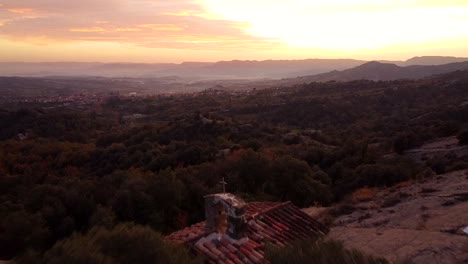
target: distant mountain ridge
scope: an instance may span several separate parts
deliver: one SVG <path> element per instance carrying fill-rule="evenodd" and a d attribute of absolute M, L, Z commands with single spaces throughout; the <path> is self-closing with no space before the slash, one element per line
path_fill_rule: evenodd
<path fill-rule="evenodd" d="M 468 58 L 453 57 L 441 56 L 425 56 L 421 57 L 414 57 L 406 61 L 402 64 L 396 64 L 400 66 L 422 65 L 428 65 L 426 66 L 433 65 L 440 65 L 454 63 L 463 62 L 468 61 Z"/>
<path fill-rule="evenodd" d="M 438 65 L 432 65 L 428 66 L 424 65 L 417 65 L 402 67 L 394 64 L 372 61 L 353 68 L 341 71 L 332 71 L 327 73 L 300 77 L 292 79 L 285 80 L 285 82 L 292 83 L 314 82 L 343 81 L 343 82 L 363 79 L 377 81 L 385 81 L 403 79 L 418 79 L 440 74 L 443 74 L 460 70 L 468 70 L 468 61 Z"/>
<path fill-rule="evenodd" d="M 251 60 L 241 60 L 210 62 L 186 62 L 178 64 L 172 63 L 110 63 L 88 62 L 56 62 L 42 63 L 0 62 L 0 76 L 42 77 L 53 76 L 86 76 L 119 77 L 158 78 L 176 76 L 190 80 L 237 79 L 272 79 L 293 78 L 299 76 L 308 76 L 350 69 L 369 62 L 364 60 L 344 59 L 305 59 L 303 60 L 265 60 L 261 61 Z M 467 61 L 468 58 L 445 57 L 439 56 L 413 57 L 406 61 L 391 61 L 398 66 L 421 65 L 437 65 Z"/>
<path fill-rule="evenodd" d="M 354 67 L 366 62 L 365 61 L 349 59 L 308 59 L 306 60 L 277 60 L 255 61 L 223 61 L 210 63 L 198 62 L 185 62 L 180 64 L 166 63 L 147 64 L 143 63 L 29 63 L 0 63 L 0 76 L 40 77 L 55 76 L 77 76 L 90 75 L 106 77 L 131 77 L 156 78 L 172 76 L 178 76 L 184 78 L 191 78 L 195 80 L 206 79 L 256 79 L 267 78 L 276 79 L 322 73 L 337 69 L 342 70 Z"/>
<path fill-rule="evenodd" d="M 428 66 L 433 65 L 440 65 L 461 62 L 468 61 L 468 58 L 459 57 L 441 56 L 417 56 L 404 61 L 395 61 L 381 60 L 377 60 L 377 62 L 394 64 L 403 67 L 407 66 L 420 65 Z"/>

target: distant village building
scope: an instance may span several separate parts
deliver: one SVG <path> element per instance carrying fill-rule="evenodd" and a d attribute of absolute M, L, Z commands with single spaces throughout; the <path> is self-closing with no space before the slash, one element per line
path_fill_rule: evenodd
<path fill-rule="evenodd" d="M 281 203 L 269 202 L 256 202 L 246 203 L 241 199 L 229 193 L 221 193 L 205 196 L 205 211 L 206 221 L 191 226 L 173 233 L 166 237 L 168 241 L 185 245 L 191 249 L 195 254 L 204 256 L 208 263 L 265 263 L 264 247 L 267 242 L 282 247 L 298 240 L 304 240 L 326 234 L 329 230 L 290 202 Z"/>

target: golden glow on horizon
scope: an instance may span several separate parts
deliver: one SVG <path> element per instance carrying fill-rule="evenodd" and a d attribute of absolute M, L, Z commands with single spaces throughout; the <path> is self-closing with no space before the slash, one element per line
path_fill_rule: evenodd
<path fill-rule="evenodd" d="M 251 26 L 247 29 L 250 33 L 258 36 L 275 38 L 287 43 L 292 47 L 303 47 L 353 51 L 385 47 L 400 44 L 424 43 L 426 42 L 468 36 L 468 1 L 407 1 L 397 0 L 389 1 L 367 0 L 335 0 L 319 1 L 289 0 L 267 1 L 227 0 L 223 1 L 213 0 L 204 0 L 211 12 L 221 14 L 225 19 L 250 22 Z M 464 6 L 450 6 L 455 3 L 464 4 Z"/>
<path fill-rule="evenodd" d="M 59 3 L 55 0 L 22 0 L 0 0 L 0 61 L 55 61 L 59 60 L 88 61 L 114 61 L 157 62 L 212 61 L 238 59 L 257 59 L 349 58 L 395 60 L 424 55 L 468 56 L 468 0 L 250 0 L 155 0 L 151 1 L 115 0 L 68 2 Z"/>

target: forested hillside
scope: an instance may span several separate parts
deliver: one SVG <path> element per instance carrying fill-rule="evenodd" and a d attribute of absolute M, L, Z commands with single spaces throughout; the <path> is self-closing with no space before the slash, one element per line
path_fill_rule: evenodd
<path fill-rule="evenodd" d="M 84 232 L 93 229 L 97 237 L 107 237 L 112 234 L 97 230 L 127 222 L 149 226 L 154 230 L 165 234 L 204 219 L 203 195 L 221 191 L 219 183 L 223 176 L 228 183 L 227 190 L 249 200 L 291 201 L 299 206 L 329 205 L 342 199 L 358 188 L 365 186 L 390 186 L 405 180 L 429 177 L 434 174 L 466 168 L 468 161 L 452 156 L 442 159 L 417 162 L 403 155 L 406 150 L 420 145 L 433 139 L 461 134 L 468 128 L 468 72 L 464 71 L 417 81 L 365 81 L 318 83 L 235 92 L 212 89 L 197 94 L 164 95 L 140 97 L 109 96 L 105 100 L 89 104 L 78 110 L 58 102 L 21 102 L 0 110 L 0 259 L 21 258 L 52 259 L 63 244 L 55 244 L 77 232 Z"/>

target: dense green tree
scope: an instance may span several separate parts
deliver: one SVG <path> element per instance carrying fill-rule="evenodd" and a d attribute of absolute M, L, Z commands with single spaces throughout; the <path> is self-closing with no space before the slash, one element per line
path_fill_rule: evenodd
<path fill-rule="evenodd" d="M 228 181 L 233 185 L 234 189 L 239 192 L 254 193 L 264 192 L 265 183 L 269 182 L 271 176 L 270 173 L 270 162 L 265 156 L 260 153 L 256 152 L 252 150 L 248 150 L 244 153 L 243 153 L 239 159 L 231 164 L 230 169 L 227 176 Z"/>
<path fill-rule="evenodd" d="M 48 229 L 42 218 L 39 214 L 29 214 L 24 211 L 18 211 L 16 212 L 12 212 L 0 219 L 0 259 L 10 259 L 25 252 L 28 249 L 33 248 L 39 250 L 44 249 L 48 244 L 51 237 Z"/>
<path fill-rule="evenodd" d="M 287 156 L 278 158 L 273 161 L 271 171 L 273 180 L 269 182 L 268 192 L 280 198 L 284 201 L 290 200 L 297 205 L 302 206 L 309 206 L 315 202 L 318 202 L 325 205 L 329 204 L 332 200 L 332 195 L 329 188 L 327 186 L 320 182 L 320 178 L 315 176 L 313 172 L 306 162 L 302 161 Z"/>
<path fill-rule="evenodd" d="M 100 227 L 93 228 L 87 234 L 75 234 L 69 238 L 56 243 L 44 256 L 44 262 L 50 264 L 68 263 L 71 264 L 89 264 L 148 263 L 201 263 L 201 261 L 190 256 L 186 249 L 181 246 L 177 246 L 166 243 L 161 236 L 150 228 L 131 224 L 121 224 L 111 229 Z"/>

